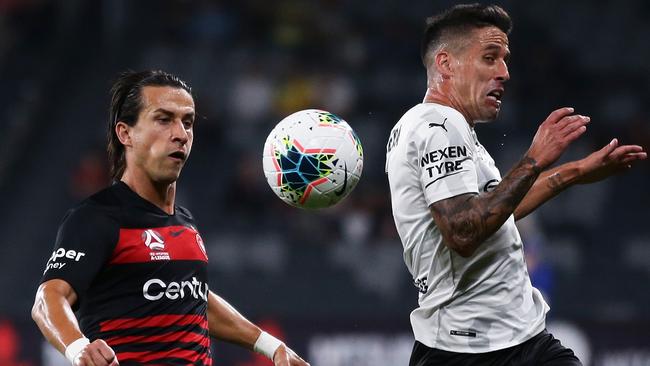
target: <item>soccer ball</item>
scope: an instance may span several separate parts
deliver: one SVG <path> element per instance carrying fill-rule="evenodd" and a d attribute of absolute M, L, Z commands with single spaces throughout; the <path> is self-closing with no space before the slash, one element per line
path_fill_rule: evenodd
<path fill-rule="evenodd" d="M 263 167 L 266 178 L 273 192 L 285 202 L 295 207 L 313 209 L 328 207 L 340 201 L 350 193 L 359 181 L 363 167 L 363 153 L 361 144 L 359 139 L 348 123 L 336 115 L 323 110 L 309 109 L 296 112 L 281 120 L 270 133 L 265 143 L 263 155 Z"/>

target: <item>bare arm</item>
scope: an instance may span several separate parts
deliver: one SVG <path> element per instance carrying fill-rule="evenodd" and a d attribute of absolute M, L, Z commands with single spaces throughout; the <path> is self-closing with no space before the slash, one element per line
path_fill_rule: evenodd
<path fill-rule="evenodd" d="M 514 211 L 537 178 L 540 170 L 535 160 L 529 157 L 525 157 L 510 171 L 493 191 L 482 195 L 472 194 L 465 194 L 436 202 L 429 207 L 435 221 L 442 234 L 446 245 L 464 257 L 471 256 L 478 246 L 487 238 L 497 231 Z"/>
<path fill-rule="evenodd" d="M 79 338 L 83 337 L 78 325 L 77 320 L 71 308 L 71 304 L 75 303 L 77 299 L 77 295 L 69 284 L 62 280 L 55 279 L 46 282 L 40 285 L 37 291 L 34 305 L 32 309 L 32 317 L 47 340 L 51 344 L 60 352 L 63 354 L 67 345 Z"/>
<path fill-rule="evenodd" d="M 259 328 L 244 317 L 233 307 L 223 299 L 209 290 L 208 301 L 208 317 L 209 331 L 210 335 L 218 339 L 237 344 L 246 348 L 252 350 L 255 343 L 261 332 Z"/>
<path fill-rule="evenodd" d="M 573 108 L 562 108 L 552 112 L 540 126 L 527 153 L 519 163 L 515 165 L 493 191 L 481 195 L 466 194 L 435 202 L 430 207 L 431 214 L 443 237 L 443 241 L 448 247 L 464 257 L 471 256 L 478 247 L 490 236 L 499 229 L 520 204 L 522 200 L 536 181 L 542 170 L 557 160 L 569 143 L 578 138 L 586 129 L 585 125 L 590 118 L 573 114 Z"/>
<path fill-rule="evenodd" d="M 72 310 L 72 306 L 77 300 L 77 295 L 72 287 L 65 281 L 58 279 L 53 279 L 43 283 L 38 288 L 32 312 L 32 317 L 47 340 L 61 353 L 65 354 L 67 346 L 84 336 L 80 330 L 77 320 Z M 99 366 L 112 365 L 119 365 L 114 352 L 103 340 L 96 340 L 83 348 L 74 359 L 73 364 L 77 366 L 94 365 Z"/>
<path fill-rule="evenodd" d="M 547 201 L 554 197 L 567 188 L 575 183 L 579 176 L 579 169 L 576 162 L 571 162 L 541 173 L 521 202 L 514 211 L 515 220 L 518 220 L 526 216 Z"/>
<path fill-rule="evenodd" d="M 256 341 L 262 332 L 261 329 L 241 315 L 238 311 L 222 298 L 209 290 L 208 299 L 208 317 L 209 331 L 210 335 L 218 339 L 237 344 L 253 351 Z M 302 359 L 283 343 L 278 347 L 273 356 L 274 365 L 279 366 L 309 366 L 309 364 Z"/>
<path fill-rule="evenodd" d="M 570 162 L 544 172 L 539 177 L 514 212 L 515 220 L 521 219 L 552 198 L 567 188 L 575 184 L 586 184 L 596 182 L 621 172 L 631 167 L 632 163 L 646 159 L 647 154 L 640 145 L 628 145 L 618 146 L 618 139 L 614 139 L 601 149 L 578 161 Z"/>

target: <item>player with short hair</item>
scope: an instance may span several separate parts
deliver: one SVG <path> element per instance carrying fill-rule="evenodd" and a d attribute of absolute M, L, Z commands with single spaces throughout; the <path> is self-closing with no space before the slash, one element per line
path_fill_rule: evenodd
<path fill-rule="evenodd" d="M 407 111 L 391 131 L 387 146 L 386 170 L 389 181 L 394 219 L 404 248 L 404 260 L 419 291 L 419 307 L 412 312 L 411 321 L 416 341 L 410 361 L 411 366 L 450 365 L 579 365 L 580 361 L 545 329 L 545 315 L 549 308 L 538 290 L 532 287 L 524 261 L 522 241 L 514 223 L 571 185 L 595 182 L 628 168 L 630 164 L 648 157 L 639 145 L 620 146 L 616 139 L 584 159 L 547 170 L 560 156 L 569 144 L 585 132 L 590 117 L 574 114 L 573 107 L 554 110 L 539 127 L 530 147 L 521 160 L 502 178 L 493 160 L 477 138 L 474 128 L 477 123 L 491 121 L 497 117 L 506 83 L 509 79 L 507 61 L 510 54 L 508 38 L 511 28 L 511 18 L 501 7 L 473 4 L 456 6 L 428 20 L 422 45 L 422 59 L 427 71 L 427 89 L 424 101 Z"/>
<path fill-rule="evenodd" d="M 208 288 L 207 254 L 191 213 L 185 208 L 175 205 L 176 182 L 192 148 L 195 116 L 195 107 L 190 87 L 176 76 L 161 71 L 123 72 L 113 85 L 108 133 L 108 148 L 114 184 L 88 198 L 67 213 L 59 229 L 54 250 L 47 263 L 31 314 L 47 340 L 76 366 L 133 365 L 211 365 L 210 336 L 238 344 L 266 355 L 278 366 L 308 366 L 305 362 L 282 342 L 259 329 Z"/>

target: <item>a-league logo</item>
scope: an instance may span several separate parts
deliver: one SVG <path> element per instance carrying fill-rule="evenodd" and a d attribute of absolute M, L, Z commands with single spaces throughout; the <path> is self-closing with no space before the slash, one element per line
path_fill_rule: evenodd
<path fill-rule="evenodd" d="M 142 239 L 145 245 L 152 250 L 161 251 L 165 249 L 165 246 L 163 238 L 161 234 L 151 229 L 146 229 L 142 235 Z"/>

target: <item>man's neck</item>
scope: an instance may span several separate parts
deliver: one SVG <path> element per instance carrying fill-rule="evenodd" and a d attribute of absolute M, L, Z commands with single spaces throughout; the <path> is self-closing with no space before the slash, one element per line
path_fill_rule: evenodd
<path fill-rule="evenodd" d="M 433 88 L 427 88 L 423 101 L 425 103 L 435 103 L 446 106 L 452 108 L 456 110 L 463 115 L 465 119 L 471 127 L 474 127 L 474 122 L 470 119 L 469 115 L 460 102 L 449 93 L 444 93 L 437 89 Z"/>
<path fill-rule="evenodd" d="M 125 171 L 121 179 L 130 189 L 143 198 L 161 209 L 168 214 L 173 215 L 174 211 L 176 184 L 175 182 L 159 184 L 150 180 L 149 177 L 141 176 L 133 172 Z"/>

